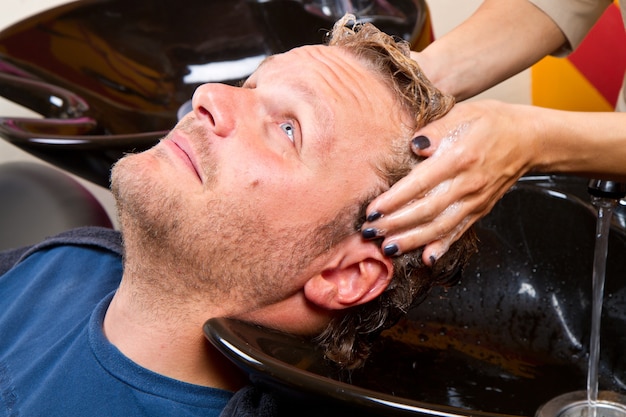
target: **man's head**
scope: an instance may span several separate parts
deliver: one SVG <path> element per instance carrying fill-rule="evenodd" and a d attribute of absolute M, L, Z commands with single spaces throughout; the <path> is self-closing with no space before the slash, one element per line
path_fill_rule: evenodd
<path fill-rule="evenodd" d="M 420 302 L 432 287 L 439 285 L 449 285 L 458 280 L 457 272 L 476 250 L 476 238 L 472 229 L 451 246 L 448 252 L 431 267 L 424 265 L 420 249 L 395 257 L 392 264 L 393 275 L 386 289 L 377 297 L 366 303 L 355 306 L 346 314 L 335 316 L 323 332 L 316 337 L 317 342 L 331 359 L 347 368 L 359 367 L 367 358 L 372 341 L 383 330 L 392 326 L 411 306 Z M 418 129 L 428 123 L 445 115 L 454 105 L 453 97 L 444 95 L 426 79 L 416 62 L 411 59 L 409 44 L 399 41 L 381 32 L 372 25 L 348 25 L 351 19 L 345 17 L 335 25 L 329 37 L 329 44 L 348 49 L 363 59 L 388 82 L 402 108 L 412 116 L 412 129 Z M 389 187 L 407 174 L 421 159 L 409 150 L 406 142 L 402 140 L 393 142 L 392 159 L 381 171 Z M 359 228 L 365 221 L 365 212 L 368 202 L 364 203 L 357 224 Z"/>
<path fill-rule="evenodd" d="M 357 32 L 344 27 L 348 20 L 337 23 L 330 37 L 329 46 L 307 46 L 268 58 L 241 88 L 215 84 L 202 85 L 193 96 L 193 110 L 158 145 L 146 152 L 124 158 L 113 168 L 112 187 L 117 200 L 126 248 L 125 281 L 132 281 L 136 290 L 154 291 L 154 312 L 195 314 L 204 319 L 215 315 L 243 317 L 269 326 L 300 333 L 318 332 L 330 322 L 363 306 L 369 312 L 380 294 L 399 293 L 397 284 L 385 291 L 397 268 L 407 268 L 383 256 L 376 244 L 362 239 L 358 230 L 362 210 L 373 197 L 385 190 L 415 163 L 407 146 L 415 129 L 446 112 L 452 102 L 431 87 L 408 57 L 408 48 L 369 26 Z M 425 285 L 404 285 L 403 306 L 394 305 L 368 334 L 377 332 Z M 419 263 L 420 278 L 416 280 L 411 271 L 409 281 L 429 280 L 433 272 Z M 344 362 L 346 348 L 329 348 L 329 356 Z M 350 364 L 361 355 L 347 354 Z M 359 346 L 359 335 L 351 339 Z"/>

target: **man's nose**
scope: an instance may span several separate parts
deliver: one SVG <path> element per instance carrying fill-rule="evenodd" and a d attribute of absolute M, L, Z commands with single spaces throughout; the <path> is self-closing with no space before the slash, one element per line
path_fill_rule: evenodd
<path fill-rule="evenodd" d="M 197 119 L 203 122 L 218 136 L 226 137 L 235 129 L 237 119 L 236 114 L 243 104 L 240 96 L 242 92 L 240 88 L 230 86 L 225 84 L 211 83 L 202 85 L 196 89 L 192 99 L 193 110 Z"/>

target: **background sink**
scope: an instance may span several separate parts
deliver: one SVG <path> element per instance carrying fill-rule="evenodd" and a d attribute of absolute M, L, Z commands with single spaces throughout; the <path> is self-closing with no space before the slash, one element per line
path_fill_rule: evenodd
<path fill-rule="evenodd" d="M 205 327 L 208 338 L 229 357 L 249 372 L 257 383 L 269 385 L 291 398 L 300 398 L 307 392 L 313 410 L 324 400 L 342 402 L 328 407 L 324 413 L 350 413 L 345 408 L 358 408 L 359 412 L 389 415 L 412 415 L 416 413 L 439 415 L 477 415 L 491 416 L 514 415 L 532 416 L 541 404 L 562 393 L 585 389 L 590 318 L 590 299 L 596 211 L 586 203 L 586 180 L 566 177 L 527 177 L 518 183 L 477 226 L 481 249 L 464 272 L 460 285 L 447 289 L 437 289 L 402 322 L 385 332 L 378 342 L 374 353 L 363 369 L 346 374 L 333 368 L 305 341 L 238 322 L 221 319 L 209 321 Z M 616 216 L 610 236 L 601 345 L 600 389 L 626 393 L 626 231 L 621 210 Z"/>
<path fill-rule="evenodd" d="M 318 13 L 313 1 L 283 0 L 260 1 L 246 0 L 134 0 L 81 0 L 57 7 L 18 22 L 0 32 L 0 95 L 39 113 L 43 118 L 0 118 L 0 136 L 30 153 L 107 188 L 110 166 L 126 152 L 142 150 L 152 146 L 175 124 L 179 108 L 190 99 L 196 87 L 205 82 L 238 83 L 249 75 L 263 57 L 301 45 L 322 43 L 324 29 L 330 29 L 336 18 Z M 423 0 L 362 0 L 358 3 L 389 6 L 364 9 L 362 20 L 371 20 L 390 33 L 407 39 L 419 50 L 432 40 L 427 9 Z"/>

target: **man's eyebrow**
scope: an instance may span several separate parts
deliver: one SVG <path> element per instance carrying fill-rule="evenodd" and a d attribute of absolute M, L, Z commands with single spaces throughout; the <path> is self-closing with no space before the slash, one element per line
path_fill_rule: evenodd
<path fill-rule="evenodd" d="M 268 63 L 276 57 L 275 55 L 269 55 L 260 62 L 257 68 L 257 70 L 261 68 L 262 66 L 267 64 Z"/>
<path fill-rule="evenodd" d="M 275 59 L 275 55 L 270 55 L 266 57 L 261 61 L 253 72 L 253 73 L 248 76 L 244 79 L 239 81 L 237 84 L 238 87 L 243 87 L 249 80 L 253 75 L 263 67 L 261 66 L 267 65 L 267 63 L 273 59 Z"/>
<path fill-rule="evenodd" d="M 313 108 L 316 115 L 317 119 L 313 128 L 319 133 L 319 139 L 323 146 L 324 153 L 330 152 L 332 148 L 335 130 L 334 125 L 335 117 L 334 113 L 330 108 L 327 102 L 323 100 L 312 86 L 301 83 L 292 82 L 287 84 L 297 98 Z"/>
<path fill-rule="evenodd" d="M 262 69 L 263 66 L 267 66 L 271 61 L 276 59 L 276 56 L 274 55 L 270 55 L 266 57 L 260 62 L 255 70 L 248 78 L 252 77 L 255 73 Z"/>
<path fill-rule="evenodd" d="M 286 81 L 285 83 L 298 99 L 304 101 L 315 109 L 319 119 L 314 128 L 320 135 L 321 142 L 323 142 L 325 152 L 329 152 L 332 147 L 335 115 L 330 109 L 327 103 L 320 97 L 315 88 L 302 82 Z M 255 72 L 259 71 L 264 66 L 266 66 L 276 59 L 276 55 L 269 55 L 259 64 Z"/>

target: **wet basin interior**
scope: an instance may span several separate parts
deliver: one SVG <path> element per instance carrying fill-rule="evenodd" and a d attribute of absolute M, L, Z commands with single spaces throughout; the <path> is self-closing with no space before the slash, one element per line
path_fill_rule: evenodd
<path fill-rule="evenodd" d="M 339 372 L 331 366 L 305 341 L 238 322 L 221 319 L 210 321 L 205 327 L 206 336 L 229 357 L 252 374 L 254 379 L 293 396 L 308 392 L 313 399 L 341 400 L 341 406 L 384 415 L 413 415 L 417 413 L 440 415 L 511 415 L 532 416 L 542 404 L 561 394 L 585 389 L 590 325 L 590 299 L 596 211 L 587 203 L 586 180 L 566 177 L 527 177 L 518 183 L 477 226 L 481 249 L 463 273 L 461 282 L 452 288 L 436 290 L 404 320 L 384 333 L 377 343 L 375 352 L 364 368 L 349 374 Z M 623 210 L 618 209 L 610 236 L 601 339 L 600 390 L 626 393 L 626 239 Z"/>

